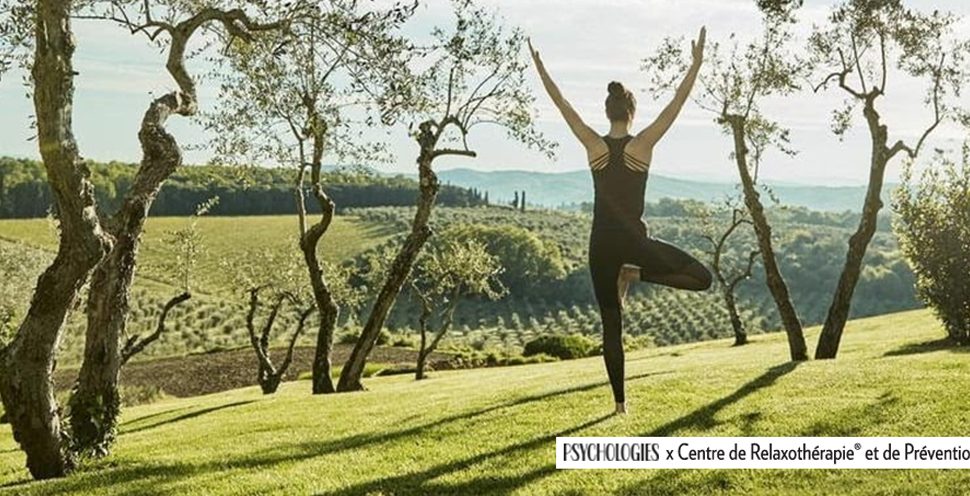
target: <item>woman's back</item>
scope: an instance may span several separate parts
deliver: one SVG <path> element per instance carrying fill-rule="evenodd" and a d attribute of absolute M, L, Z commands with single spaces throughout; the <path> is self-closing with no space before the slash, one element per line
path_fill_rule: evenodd
<path fill-rule="evenodd" d="M 626 151 L 626 146 L 633 137 L 629 136 L 618 138 L 603 136 L 609 151 L 590 163 L 594 185 L 594 205 L 593 230 L 622 230 L 632 234 L 642 234 L 645 230 L 642 218 L 644 211 L 645 194 L 649 165 L 639 160 Z"/>

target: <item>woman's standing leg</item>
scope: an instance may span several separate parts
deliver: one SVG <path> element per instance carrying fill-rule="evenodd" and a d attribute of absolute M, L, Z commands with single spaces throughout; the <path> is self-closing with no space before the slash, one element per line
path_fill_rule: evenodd
<path fill-rule="evenodd" d="M 613 242 L 601 233 L 594 233 L 591 238 L 589 260 L 594 292 L 600 311 L 603 329 L 603 347 L 604 359 L 614 398 L 617 403 L 625 403 L 624 382 L 624 356 L 622 340 L 622 318 L 617 286 L 618 278 L 622 262 L 616 251 L 617 243 Z"/>

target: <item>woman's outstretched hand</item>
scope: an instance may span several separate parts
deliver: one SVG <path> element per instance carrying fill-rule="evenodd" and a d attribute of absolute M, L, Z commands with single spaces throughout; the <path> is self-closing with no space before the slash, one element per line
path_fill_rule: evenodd
<path fill-rule="evenodd" d="M 703 60 L 703 52 L 706 40 L 706 27 L 702 27 L 700 31 L 699 35 L 696 41 L 692 41 L 692 55 L 694 63 L 699 65 Z"/>

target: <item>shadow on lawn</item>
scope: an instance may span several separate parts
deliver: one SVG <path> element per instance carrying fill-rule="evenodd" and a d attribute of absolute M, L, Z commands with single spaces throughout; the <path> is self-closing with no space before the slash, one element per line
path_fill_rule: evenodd
<path fill-rule="evenodd" d="M 245 401 L 240 401 L 217 406 L 194 411 L 165 420 L 129 430 L 123 430 L 119 435 L 125 435 L 143 431 L 169 424 L 187 420 L 218 411 L 250 404 L 255 402 L 255 400 L 249 400 Z M 159 415 L 155 414 L 138 420 Z M 171 412 L 162 412 L 166 414 Z"/>
<path fill-rule="evenodd" d="M 886 352 L 883 357 L 903 356 L 926 353 L 945 350 L 956 353 L 965 353 L 970 352 L 970 346 L 962 346 L 947 338 L 918 343 L 912 343 L 904 345 L 894 350 Z"/>
<path fill-rule="evenodd" d="M 191 407 L 182 407 L 178 408 L 170 409 L 136 418 L 126 421 L 121 424 L 122 426 L 129 425 L 142 422 L 150 419 L 182 411 L 187 410 Z"/>
<path fill-rule="evenodd" d="M 110 459 L 89 465 L 68 478 L 55 482 L 57 492 L 88 491 L 104 490 L 108 486 L 121 487 L 132 494 L 161 494 L 172 489 L 166 485 L 201 474 L 218 473 L 233 469 L 257 470 L 270 468 L 283 463 L 288 463 L 418 436 L 448 424 L 479 417 L 496 411 L 608 386 L 608 381 L 595 382 L 515 399 L 485 408 L 460 413 L 435 421 L 395 431 L 352 435 L 342 439 L 302 443 L 270 449 L 260 453 L 202 463 L 179 462 L 175 463 L 145 463 L 115 466 Z M 366 482 L 328 494 L 366 494 L 384 486 L 399 492 L 470 494 L 482 488 L 502 495 L 556 471 L 553 463 L 520 475 L 478 478 L 455 485 L 429 484 L 432 479 L 487 461 L 553 444 L 557 436 L 569 436 L 604 421 L 610 415 L 605 415 L 574 427 L 464 459 L 435 466 L 422 471 Z M 126 434 L 196 417 L 215 411 L 245 405 L 254 401 L 242 401 L 196 411 L 122 433 Z M 674 371 L 660 371 L 628 376 L 627 382 L 670 373 Z M 26 486 L 30 481 L 18 481 L 10 484 Z M 131 422 L 142 420 L 159 415 L 153 414 Z"/>
<path fill-rule="evenodd" d="M 548 464 L 520 475 L 499 477 L 485 476 L 458 483 L 432 483 L 433 479 L 463 470 L 491 459 L 498 459 L 554 444 L 557 437 L 571 436 L 598 424 L 612 416 L 604 415 L 576 426 L 499 449 L 460 460 L 438 465 L 424 470 L 397 476 L 373 480 L 335 491 L 318 493 L 322 495 L 346 496 L 355 495 L 382 494 L 386 491 L 392 494 L 450 494 L 463 495 L 480 493 L 497 494 L 508 494 L 519 488 L 556 472 L 555 463 Z"/>
<path fill-rule="evenodd" d="M 717 494 L 734 488 L 731 477 L 743 471 L 715 470 L 690 470 L 679 469 L 675 470 L 661 470 L 655 471 L 652 477 L 632 483 L 618 490 L 615 494 L 625 496 L 648 496 L 694 494 Z"/>
<path fill-rule="evenodd" d="M 877 430 L 873 428 L 886 423 L 891 420 L 893 414 L 900 401 L 898 397 L 889 392 L 885 392 L 874 402 L 867 405 L 850 407 L 839 412 L 828 414 L 822 419 L 814 423 L 798 436 L 839 437 L 853 437 L 864 435 L 866 429 Z"/>
<path fill-rule="evenodd" d="M 292 446 L 300 453 L 295 453 L 287 460 L 303 459 L 362 448 L 375 444 L 382 444 L 413 436 L 418 436 L 432 429 L 438 428 L 451 423 L 473 419 L 496 411 L 541 401 L 559 396 L 563 396 L 608 386 L 608 381 L 601 381 L 524 397 L 481 409 L 460 413 L 423 424 L 391 432 L 382 432 L 355 434 L 341 439 L 318 442 L 308 442 Z M 672 371 L 644 373 L 631 376 L 625 379 L 629 382 L 655 376 L 674 373 Z M 256 462 L 256 467 L 262 464 Z"/>
<path fill-rule="evenodd" d="M 724 408 L 763 388 L 771 386 L 781 377 L 792 371 L 798 366 L 799 362 L 788 362 L 770 368 L 763 374 L 745 384 L 731 394 L 693 411 L 684 416 L 660 426 L 642 436 L 655 437 L 669 436 L 678 431 L 689 428 L 708 429 L 715 426 L 714 416 Z"/>

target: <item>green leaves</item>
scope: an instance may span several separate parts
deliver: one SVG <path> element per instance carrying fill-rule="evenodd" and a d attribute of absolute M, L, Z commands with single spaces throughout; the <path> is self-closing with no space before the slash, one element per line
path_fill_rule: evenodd
<path fill-rule="evenodd" d="M 198 219 L 209 212 L 219 201 L 219 197 L 213 197 L 197 206 L 195 215 L 191 216 L 183 228 L 166 232 L 164 238 L 164 243 L 168 250 L 174 252 L 174 261 L 166 272 L 170 275 L 181 288 L 184 293 L 192 293 L 192 276 L 201 258 L 205 253 L 205 239 L 198 228 Z"/>
<path fill-rule="evenodd" d="M 429 124 L 444 143 L 458 143 L 462 150 L 467 151 L 466 138 L 472 128 L 482 124 L 496 125 L 505 129 L 510 139 L 520 142 L 549 156 L 553 155 L 557 144 L 546 139 L 535 127 L 534 95 L 527 88 L 525 77 L 528 64 L 522 53 L 526 40 L 523 32 L 517 28 L 506 26 L 494 11 L 490 11 L 468 0 L 453 0 L 452 5 L 455 18 L 453 25 L 447 28 L 437 27 L 431 32 L 436 42 L 421 59 L 430 66 L 415 79 L 418 89 L 413 113 L 417 122 Z M 449 135 L 442 131 L 451 124 L 458 131 Z"/>
<path fill-rule="evenodd" d="M 964 144 L 961 162 L 959 166 L 946 154 L 938 152 L 932 163 L 917 181 L 913 179 L 911 162 L 904 169 L 902 185 L 893 193 L 894 207 L 897 213 L 893 226 L 900 241 L 901 248 L 917 278 L 917 293 L 926 304 L 932 307 L 943 322 L 951 338 L 958 343 L 970 344 L 970 281 L 965 274 L 970 262 L 970 145 Z"/>
<path fill-rule="evenodd" d="M 484 243 L 476 240 L 466 240 L 448 239 L 438 246 L 434 246 L 422 257 L 415 270 L 415 284 L 427 295 L 433 299 L 447 299 L 465 295 L 480 295 L 492 300 L 501 299 L 507 292 L 498 277 L 504 270 L 497 257 L 491 254 Z"/>
<path fill-rule="evenodd" d="M 700 87 L 693 91 L 692 97 L 697 105 L 715 116 L 715 121 L 729 134 L 732 119 L 745 126 L 747 145 L 759 153 L 770 147 L 790 154 L 794 152 L 788 147 L 788 130 L 771 120 L 761 112 L 760 103 L 770 97 L 790 95 L 800 89 L 799 81 L 807 75 L 806 62 L 791 49 L 793 14 L 797 2 L 762 2 L 764 8 L 774 12 L 764 16 L 762 33 L 751 41 L 742 43 L 733 32 L 725 42 L 710 42 L 697 80 Z M 653 54 L 643 59 L 641 69 L 648 76 L 648 91 L 656 99 L 673 90 L 690 65 L 690 59 L 684 39 L 667 37 Z"/>

